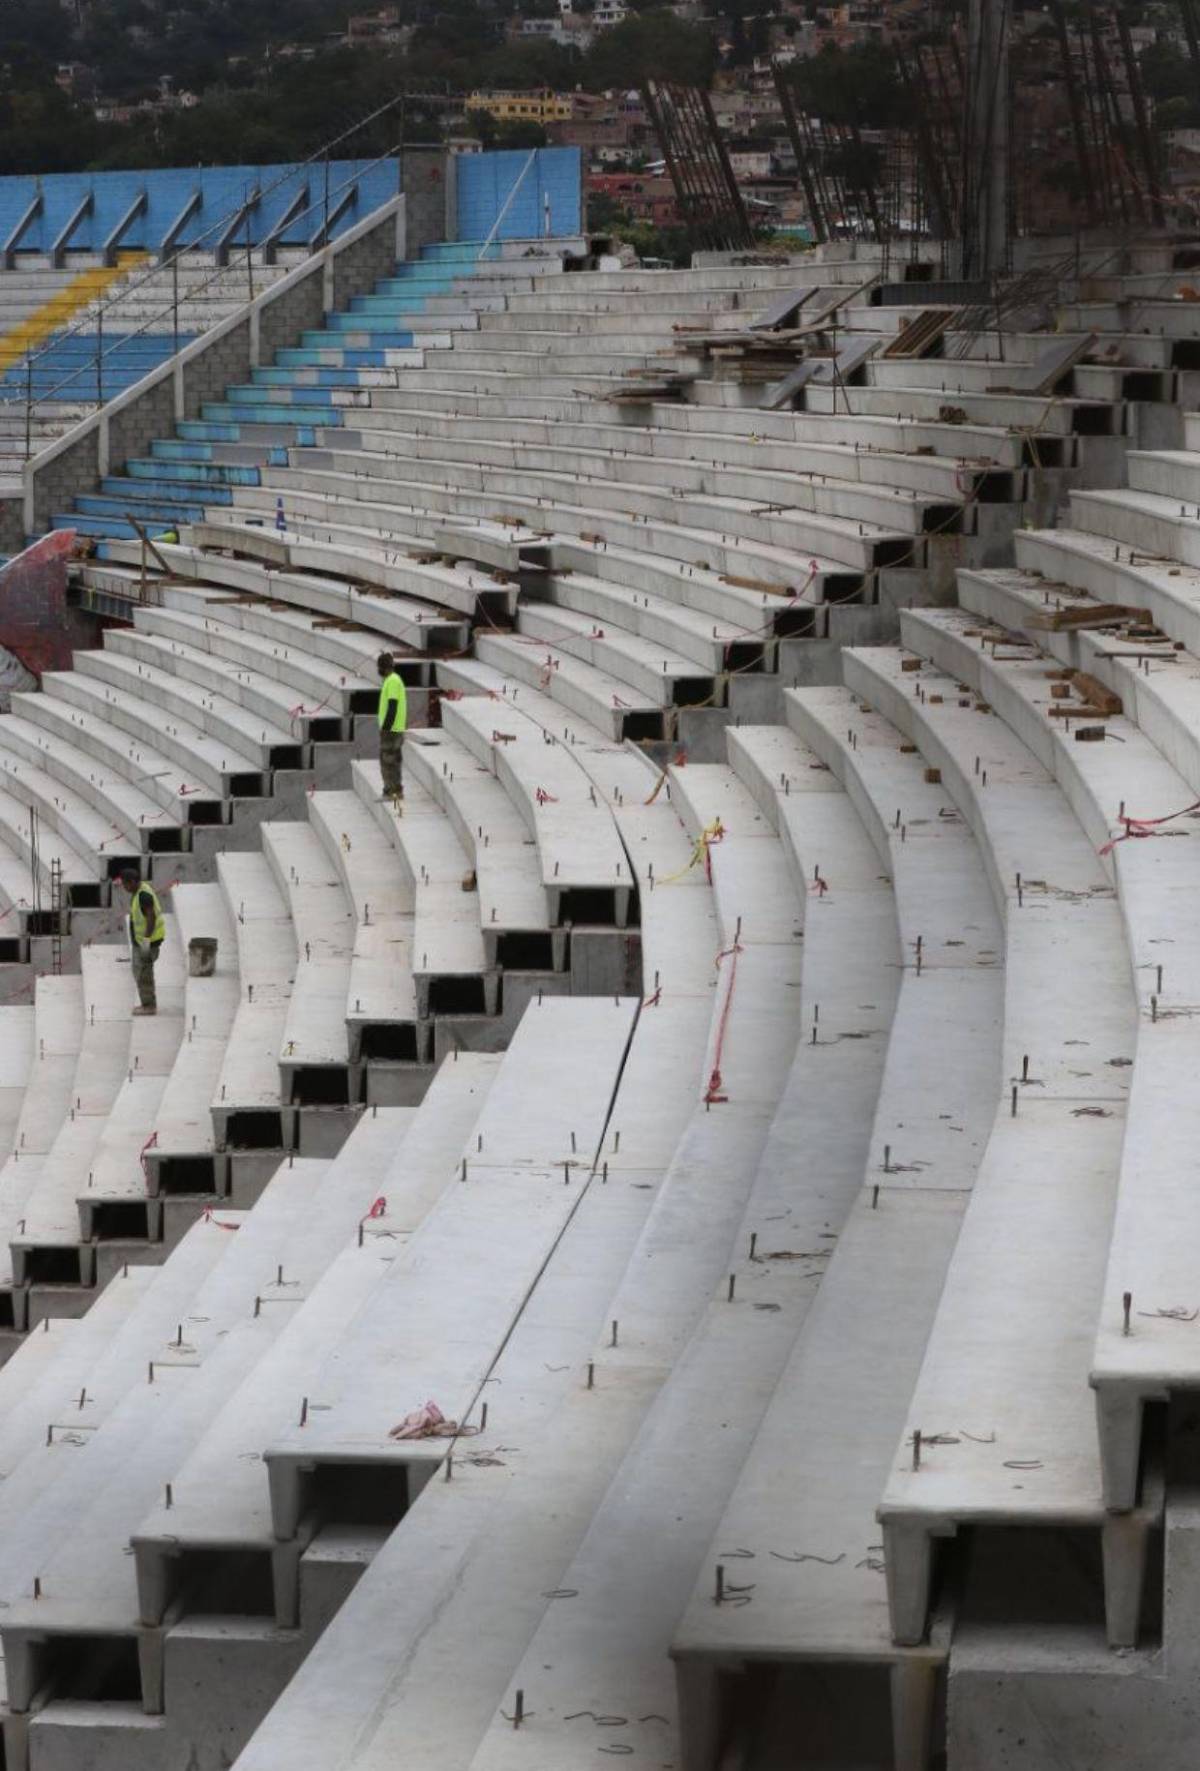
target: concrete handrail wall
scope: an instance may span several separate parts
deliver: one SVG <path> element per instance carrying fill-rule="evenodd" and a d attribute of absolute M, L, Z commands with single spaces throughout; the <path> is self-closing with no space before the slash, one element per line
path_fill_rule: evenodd
<path fill-rule="evenodd" d="M 307 330 L 321 327 L 325 314 L 370 291 L 406 255 L 407 201 L 402 192 L 293 270 L 289 274 L 32 457 L 25 466 L 17 539 L 42 533 L 55 511 L 69 508 L 77 495 L 92 488 L 116 463 L 146 450 L 152 441 L 170 433 L 176 423 L 197 415 L 203 402 L 220 397 L 230 383 L 248 379 L 250 371 Z M 12 545 L 11 520 L 2 524 L 4 540 Z"/>

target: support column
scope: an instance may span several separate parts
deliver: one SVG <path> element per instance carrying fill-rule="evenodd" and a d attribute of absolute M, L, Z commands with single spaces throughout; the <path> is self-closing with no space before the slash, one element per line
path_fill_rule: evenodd
<path fill-rule="evenodd" d="M 969 0 L 967 86 L 965 98 L 964 139 L 965 152 L 962 257 L 962 275 L 968 279 L 983 279 L 1008 269 L 1009 237 L 1010 68 L 1009 58 L 1012 0 Z"/>

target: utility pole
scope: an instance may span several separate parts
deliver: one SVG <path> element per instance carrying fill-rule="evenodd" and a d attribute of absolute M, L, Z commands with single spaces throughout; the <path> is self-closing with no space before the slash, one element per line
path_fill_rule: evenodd
<path fill-rule="evenodd" d="M 980 281 L 1009 269 L 1009 169 L 1011 112 L 1009 55 L 1012 0 L 969 0 L 967 71 L 964 128 L 965 152 L 962 257 L 962 277 Z"/>

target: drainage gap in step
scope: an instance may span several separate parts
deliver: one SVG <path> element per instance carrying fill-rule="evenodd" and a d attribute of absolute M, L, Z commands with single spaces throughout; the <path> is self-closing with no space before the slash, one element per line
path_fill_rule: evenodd
<path fill-rule="evenodd" d="M 497 939 L 497 963 L 503 971 L 522 971 L 547 972 L 553 970 L 554 938 L 549 932 L 514 931 L 502 934 Z"/>
<path fill-rule="evenodd" d="M 99 1201 L 92 1205 L 92 1237 L 98 1241 L 125 1240 L 147 1240 L 149 1236 L 148 1211 L 145 1201 Z"/>
<path fill-rule="evenodd" d="M 361 1032 L 361 1056 L 366 1061 L 416 1062 L 418 1057 L 416 1028 L 414 1023 L 374 1023 L 363 1025 Z"/>
<path fill-rule="evenodd" d="M 429 1012 L 431 1016 L 462 1015 L 484 1015 L 486 1009 L 483 978 L 476 976 L 432 977 L 429 982 Z"/>
<path fill-rule="evenodd" d="M 173 1156 L 160 1158 L 155 1166 L 158 1193 L 169 1195 L 194 1195 L 216 1193 L 215 1160 L 210 1156 Z"/>
<path fill-rule="evenodd" d="M 363 1464 L 320 1463 L 303 1475 L 302 1511 L 304 1515 L 315 1515 L 321 1525 L 369 1526 L 382 1525 L 391 1528 L 399 1524 L 410 1505 L 408 1469 L 397 1463 Z"/>
<path fill-rule="evenodd" d="M 227 1117 L 225 1143 L 229 1149 L 275 1150 L 283 1147 L 282 1114 L 268 1110 L 243 1110 L 231 1112 Z"/>
<path fill-rule="evenodd" d="M 305 1106 L 347 1106 L 350 1101 L 350 1082 L 348 1066 L 298 1066 L 291 1072 L 292 1104 Z"/>
<path fill-rule="evenodd" d="M 80 1253 L 77 1246 L 43 1246 L 28 1247 L 24 1254 L 24 1267 L 26 1282 L 32 1285 L 61 1286 L 77 1286 L 81 1284 Z"/>
<path fill-rule="evenodd" d="M 98 1703 L 141 1703 L 143 1697 L 136 1637 L 84 1636 L 64 1634 L 47 1636 L 34 1647 L 36 1686 L 53 1700 Z"/>
<path fill-rule="evenodd" d="M 177 1559 L 177 1592 L 181 1597 L 181 1616 L 222 1615 L 273 1617 L 275 1613 L 271 1556 L 269 1551 L 183 1549 Z"/>

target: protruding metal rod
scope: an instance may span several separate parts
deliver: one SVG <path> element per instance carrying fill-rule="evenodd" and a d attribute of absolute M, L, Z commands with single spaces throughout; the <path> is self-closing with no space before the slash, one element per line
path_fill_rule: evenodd
<path fill-rule="evenodd" d="M 1127 1291 L 1123 1295 L 1122 1303 L 1123 1307 L 1123 1336 L 1130 1336 L 1131 1329 L 1132 1293 Z"/>

